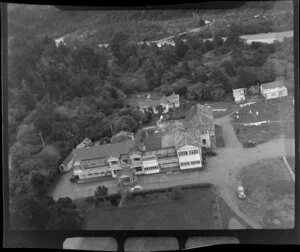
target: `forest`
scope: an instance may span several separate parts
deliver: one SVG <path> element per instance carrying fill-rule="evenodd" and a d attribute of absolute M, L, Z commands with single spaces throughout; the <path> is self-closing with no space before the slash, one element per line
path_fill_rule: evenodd
<path fill-rule="evenodd" d="M 132 40 L 128 33 L 120 31 L 115 32 L 109 42 L 109 48 L 98 48 L 88 44 L 72 46 L 60 44 L 57 48 L 54 40 L 47 35 L 29 37 L 25 35 L 12 37 L 9 44 L 8 73 L 8 99 L 9 103 L 8 120 L 9 125 L 8 132 L 12 166 L 10 170 L 10 191 L 11 223 L 13 227 L 39 228 L 44 229 L 79 228 L 83 220 L 71 199 L 66 198 L 55 201 L 49 196 L 59 176 L 58 166 L 70 153 L 75 146 L 86 137 L 90 138 L 94 141 L 109 137 L 121 130 L 136 132 L 141 125 L 146 125 L 151 121 L 152 113 L 141 113 L 138 108 L 125 105 L 125 101 L 132 94 L 143 92 L 155 92 L 168 95 L 173 91 L 186 99 L 198 102 L 209 101 L 221 101 L 230 97 L 233 88 L 250 86 L 272 81 L 278 76 L 282 76 L 289 81 L 293 82 L 293 38 L 271 44 L 253 43 L 249 45 L 239 38 L 242 33 L 239 25 L 232 25 L 225 42 L 218 33 L 213 41 L 203 40 L 200 35 L 188 36 L 186 42 L 176 37 L 174 46 L 139 45 Z"/>

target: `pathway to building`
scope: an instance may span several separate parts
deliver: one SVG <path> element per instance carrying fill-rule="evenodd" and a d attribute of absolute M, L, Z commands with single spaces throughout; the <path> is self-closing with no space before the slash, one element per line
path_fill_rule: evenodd
<path fill-rule="evenodd" d="M 217 149 L 218 157 L 212 157 L 207 159 L 208 164 L 206 170 L 188 171 L 181 172 L 180 174 L 168 174 L 144 175 L 138 177 L 138 182 L 145 190 L 149 189 L 164 188 L 195 183 L 210 183 L 215 185 L 217 192 L 240 218 L 254 228 L 261 228 L 259 224 L 254 222 L 242 213 L 238 206 L 238 200 L 236 194 L 236 190 L 238 182 L 235 176 L 240 172 L 242 168 L 260 160 L 281 157 L 284 155 L 294 155 L 295 151 L 295 144 L 294 139 L 279 138 L 260 145 L 254 148 L 244 149 L 237 138 L 232 125 L 231 118 L 229 115 L 215 120 L 216 124 L 220 125 L 223 129 L 225 147 Z M 73 199 L 85 197 L 94 195 L 97 186 L 104 185 L 108 187 L 108 193 L 112 194 L 117 192 L 117 183 L 115 180 L 101 181 L 89 183 L 78 184 L 69 182 L 71 171 L 63 176 L 54 190 L 53 195 L 54 199 L 61 197 L 69 197 Z"/>

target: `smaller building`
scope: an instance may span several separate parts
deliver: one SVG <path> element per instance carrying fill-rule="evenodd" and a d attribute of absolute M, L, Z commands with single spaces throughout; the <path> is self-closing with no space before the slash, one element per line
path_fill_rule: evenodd
<path fill-rule="evenodd" d="M 71 170 L 73 166 L 74 163 L 73 154 L 72 152 L 59 166 L 60 171 L 63 172 L 67 172 Z"/>
<path fill-rule="evenodd" d="M 92 146 L 92 142 L 91 139 L 87 138 L 85 138 L 80 144 L 76 146 L 76 149 L 89 147 Z"/>
<path fill-rule="evenodd" d="M 284 84 L 284 80 L 280 79 L 282 80 L 277 80 L 273 82 L 263 84 L 260 86 L 260 90 L 261 94 L 265 97 L 266 100 L 271 99 L 288 96 L 288 92 L 287 89 Z"/>
<path fill-rule="evenodd" d="M 154 114 L 158 114 L 159 112 L 157 109 L 157 107 L 161 105 L 162 107 L 162 113 L 167 113 L 169 112 L 169 108 L 179 108 L 180 106 L 180 104 L 179 95 L 174 93 L 169 96 L 165 96 L 165 95 L 159 99 L 153 99 L 147 98 L 144 100 L 139 102 L 139 104 L 140 110 L 144 111 L 145 110 L 149 110 L 151 107 L 154 113 Z"/>
<path fill-rule="evenodd" d="M 245 88 L 239 88 L 237 89 L 233 89 L 233 96 L 236 103 L 239 103 L 245 101 L 246 97 L 245 99 Z"/>

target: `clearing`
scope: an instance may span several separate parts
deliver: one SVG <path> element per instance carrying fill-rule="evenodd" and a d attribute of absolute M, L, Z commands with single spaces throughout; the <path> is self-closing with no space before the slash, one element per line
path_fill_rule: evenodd
<path fill-rule="evenodd" d="M 290 175 L 281 158 L 277 158 L 275 159 L 264 159 L 243 168 L 238 176 L 238 179 L 244 187 L 247 197 L 244 201 L 239 201 L 239 206 L 241 210 L 253 219 L 260 223 L 264 229 L 280 228 L 284 229 L 293 228 L 294 224 L 294 200 L 295 202 L 294 192 L 295 188 Z"/>
<path fill-rule="evenodd" d="M 212 188 L 193 188 L 183 189 L 181 199 L 173 199 L 169 192 L 155 192 L 133 195 L 125 200 L 121 208 L 114 206 L 109 203 L 100 202 L 98 208 L 92 203 L 88 203 L 83 199 L 78 199 L 76 202 L 80 209 L 82 209 L 84 214 L 84 229 L 111 230 L 158 230 L 209 229 L 218 229 L 222 228 L 227 229 L 229 226 L 229 220 L 236 217 L 242 225 L 248 227 L 247 224 L 234 213 L 221 198 L 217 197 Z"/>
<path fill-rule="evenodd" d="M 286 158 L 288 162 L 294 173 L 295 173 L 295 156 L 286 156 Z"/>
<path fill-rule="evenodd" d="M 282 136 L 288 138 L 294 138 L 294 113 L 293 96 L 286 97 L 288 98 L 270 100 L 266 106 L 264 100 L 259 100 L 254 104 L 244 107 L 239 110 L 238 114 L 233 114 L 233 118 L 232 122 L 236 133 L 238 138 L 241 143 L 251 140 L 256 142 L 260 144 L 277 138 Z M 266 123 L 259 126 L 244 126 L 239 123 L 246 123 L 255 122 L 266 121 L 270 119 L 270 124 Z M 258 115 L 255 113 L 258 112 Z"/>

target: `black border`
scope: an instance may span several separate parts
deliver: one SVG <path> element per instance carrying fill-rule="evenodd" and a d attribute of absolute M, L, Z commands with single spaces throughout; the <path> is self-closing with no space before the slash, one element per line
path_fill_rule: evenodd
<path fill-rule="evenodd" d="M 8 189 L 8 169 L 3 169 L 2 172 L 4 208 L 4 237 L 3 246 L 8 247 L 52 248 L 61 249 L 64 239 L 74 237 L 114 237 L 118 242 L 118 250 L 123 251 L 126 237 L 177 237 L 179 242 L 180 249 L 185 248 L 185 242 L 188 237 L 213 237 L 232 236 L 238 238 L 241 244 L 298 244 L 300 240 L 299 197 L 300 192 L 299 183 L 299 170 L 295 168 L 295 190 L 296 194 L 295 201 L 295 228 L 288 230 L 276 230 L 264 229 L 256 230 L 252 229 L 246 230 L 174 230 L 170 231 L 162 230 L 157 230 L 115 231 L 110 230 L 106 231 L 94 231 L 90 230 L 70 231 L 16 231 L 10 230 L 9 224 L 9 210 L 7 202 L 9 201 Z M 7 129 L 8 125 L 7 114 L 8 116 L 7 96 L 7 49 L 8 44 L 7 39 L 7 5 L 1 2 L 1 47 L 2 83 L 6 85 L 2 85 L 2 134 L 3 140 L 2 157 L 3 155 L 2 163 L 3 167 L 8 167 L 8 134 Z M 299 150 L 299 72 L 297 71 L 299 68 L 299 1 L 293 0 L 294 6 L 294 57 L 295 103 L 295 150 Z M 299 152 L 296 152 L 295 166 L 299 168 Z M 172 6 L 175 8 L 192 8 L 188 3 L 180 6 Z M 171 5 L 157 7 L 166 9 L 171 8 Z M 115 9 L 119 9 L 119 7 L 111 7 Z"/>

